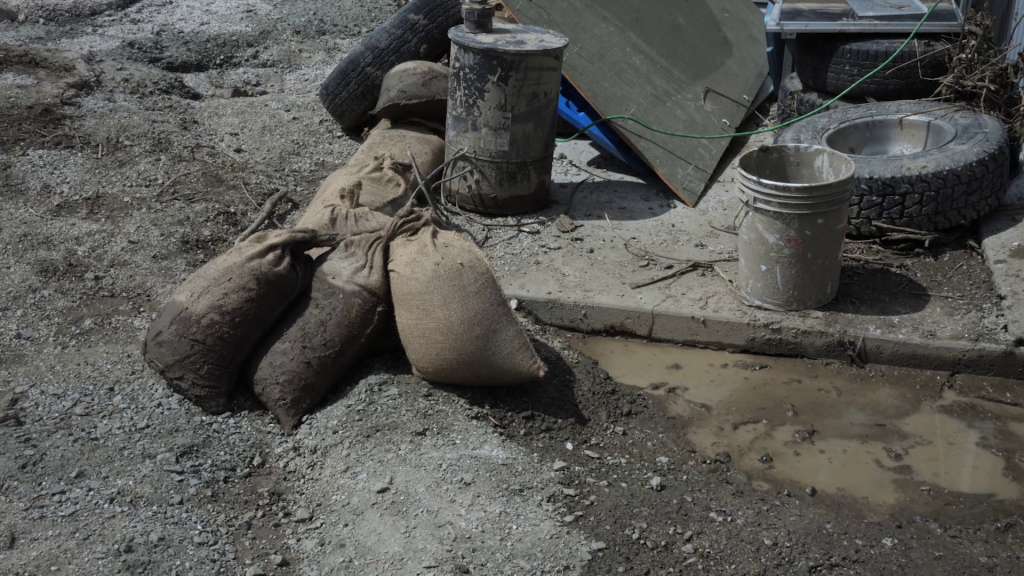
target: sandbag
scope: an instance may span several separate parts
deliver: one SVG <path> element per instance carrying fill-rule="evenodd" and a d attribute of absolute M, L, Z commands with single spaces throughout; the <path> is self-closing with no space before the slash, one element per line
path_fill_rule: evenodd
<path fill-rule="evenodd" d="M 352 236 L 378 232 L 387 228 L 393 218 L 365 207 L 358 208 L 333 209 L 329 216 L 321 224 L 321 232 L 334 235 L 342 239 Z M 330 248 L 320 248 L 309 251 L 308 255 L 315 259 L 330 251 Z"/>
<path fill-rule="evenodd" d="M 387 322 L 389 315 L 386 252 L 387 243 L 394 234 L 414 225 L 419 228 L 427 215 L 411 209 L 394 219 L 377 214 L 377 218 L 386 220 L 378 231 L 348 236 L 335 251 L 320 257 L 311 286 L 292 306 L 282 320 L 259 346 L 250 360 L 246 372 L 256 395 L 288 432 L 297 428 L 303 416 L 311 411 L 341 380 Z M 366 220 L 365 216 L 351 216 L 349 220 Z M 373 212 L 360 207 L 360 212 Z"/>
<path fill-rule="evenodd" d="M 364 142 L 357 150 L 350 160 L 350 164 L 362 165 L 370 159 L 387 153 L 397 160 L 408 161 L 408 152 L 412 153 L 422 174 L 425 176 L 444 161 L 444 142 L 429 129 L 415 122 L 397 122 L 383 121 L 369 133 Z"/>
<path fill-rule="evenodd" d="M 418 185 L 409 156 L 410 151 L 421 174 L 425 178 L 444 162 L 444 141 L 426 129 L 402 124 L 373 130 L 348 163 L 328 176 L 321 185 L 297 226 L 326 231 L 338 229 L 338 214 L 355 207 L 365 207 L 393 216 L 404 206 Z"/>
<path fill-rule="evenodd" d="M 396 238 L 391 244 L 388 269 L 396 320 L 401 341 L 416 375 L 429 381 L 457 385 L 497 386 L 525 384 L 543 377 L 546 369 L 508 305 L 486 257 L 471 241 L 456 233 L 439 229 L 432 223 L 416 232 Z"/>
<path fill-rule="evenodd" d="M 171 388 L 207 412 L 218 414 L 230 409 L 230 398 L 245 360 L 260 339 L 269 331 L 295 298 L 307 289 L 313 274 L 313 260 L 304 253 L 308 250 L 334 243 L 334 239 L 308 228 L 258 232 L 194 272 L 172 295 L 150 326 L 143 345 L 144 358 L 168 383 Z"/>

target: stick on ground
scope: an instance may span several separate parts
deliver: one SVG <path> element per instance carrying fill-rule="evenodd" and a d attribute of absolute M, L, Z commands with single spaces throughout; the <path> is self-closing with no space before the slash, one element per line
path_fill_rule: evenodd
<path fill-rule="evenodd" d="M 288 195 L 285 191 L 281 191 L 270 197 L 265 204 L 261 213 L 257 218 L 235 241 L 236 245 L 240 243 L 256 232 L 271 216 L 277 204 Z"/>

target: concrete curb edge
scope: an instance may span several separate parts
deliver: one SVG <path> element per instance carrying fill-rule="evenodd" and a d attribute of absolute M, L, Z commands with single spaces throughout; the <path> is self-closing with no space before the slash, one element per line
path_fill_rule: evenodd
<path fill-rule="evenodd" d="M 1018 379 L 1024 379 L 1024 352 L 1016 348 L 976 342 L 914 339 L 871 334 L 850 334 L 840 329 L 830 330 L 730 318 L 710 313 L 691 314 L 665 313 L 639 308 L 633 310 L 594 303 L 586 304 L 539 298 L 534 295 L 509 293 L 507 298 L 519 300 L 520 307 L 542 323 L 579 332 L 630 335 L 657 341 L 760 354 L 850 361 L 854 355 L 863 363 Z"/>

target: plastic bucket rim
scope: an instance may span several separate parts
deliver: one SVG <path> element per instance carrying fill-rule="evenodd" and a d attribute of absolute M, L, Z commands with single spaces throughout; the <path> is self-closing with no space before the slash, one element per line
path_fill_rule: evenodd
<path fill-rule="evenodd" d="M 770 189 L 761 189 L 752 185 L 748 182 L 740 182 L 741 193 L 747 193 L 751 196 L 774 202 L 785 202 L 797 204 L 803 204 L 823 202 L 827 202 L 834 198 L 849 196 L 848 185 L 830 187 L 831 191 L 818 194 L 787 194 L 783 192 Z M 797 192 L 803 192 L 806 190 L 800 190 Z"/>
<path fill-rule="evenodd" d="M 849 208 L 849 198 L 843 198 L 841 203 L 838 198 L 827 205 L 810 207 L 808 206 L 798 206 L 791 204 L 784 206 L 777 206 L 748 202 L 744 203 L 752 210 L 759 210 L 790 214 L 824 214 L 836 210 L 842 210 L 844 215 Z"/>
<path fill-rule="evenodd" d="M 816 194 L 777 194 L 772 191 L 767 192 L 759 189 L 747 181 L 741 181 L 737 193 L 743 204 L 753 209 L 758 209 L 784 213 L 799 214 L 824 213 L 837 209 L 847 210 L 854 195 L 853 183 L 831 186 L 829 192 Z"/>
<path fill-rule="evenodd" d="M 743 180 L 771 186 L 777 186 L 797 190 L 811 190 L 824 187 L 828 188 L 842 183 L 847 180 L 851 181 L 855 178 L 856 165 L 852 158 L 845 154 L 824 146 L 808 144 L 772 144 L 749 151 L 740 156 L 737 162 L 737 169 Z M 824 151 L 826 155 L 838 157 L 849 164 L 849 173 L 833 180 L 811 183 L 795 183 L 781 182 L 758 177 L 751 174 L 742 167 L 742 159 L 746 156 L 757 152 L 761 152 L 766 148 L 792 149 L 817 150 Z"/>

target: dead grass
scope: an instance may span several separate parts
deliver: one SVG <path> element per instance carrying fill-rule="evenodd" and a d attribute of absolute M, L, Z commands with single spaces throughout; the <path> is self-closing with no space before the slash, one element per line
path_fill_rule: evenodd
<path fill-rule="evenodd" d="M 54 149 L 74 147 L 78 145 L 78 138 L 70 129 L 70 120 L 64 112 L 58 108 L 43 105 L 32 107 L 0 111 L 0 152 L 11 154 L 26 150 L 39 149 Z"/>
<path fill-rule="evenodd" d="M 1000 46 L 993 40 L 993 22 L 989 15 L 973 11 L 966 18 L 964 29 L 960 37 L 946 53 L 950 64 L 950 73 L 943 78 L 935 96 L 939 100 L 957 103 L 983 113 L 993 115 L 1004 121 L 1008 127 L 1014 154 L 1019 153 L 1024 132 L 1024 101 L 1020 83 L 1024 75 L 1024 64 L 1018 59 L 1009 60 L 1008 56 L 1023 51 L 1021 46 Z"/>

